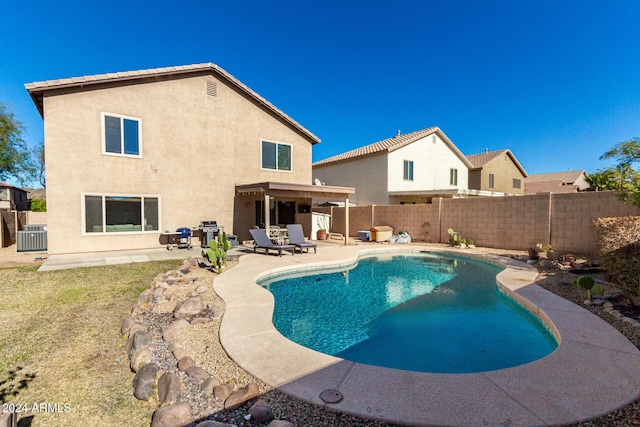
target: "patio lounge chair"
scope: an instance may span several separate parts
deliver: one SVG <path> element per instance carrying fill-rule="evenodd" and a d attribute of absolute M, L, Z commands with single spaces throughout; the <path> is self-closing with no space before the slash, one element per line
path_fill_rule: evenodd
<path fill-rule="evenodd" d="M 290 244 L 275 244 L 271 242 L 266 233 L 264 229 L 249 229 L 251 235 L 255 243 L 254 252 L 258 249 L 264 249 L 267 256 L 270 250 L 274 250 L 278 251 L 278 255 L 282 257 L 282 251 L 284 250 L 292 252 L 292 255 L 295 254 L 295 246 Z"/>
<path fill-rule="evenodd" d="M 317 245 L 314 243 L 306 242 L 303 233 L 302 225 L 298 224 L 286 224 L 290 244 L 292 244 L 302 252 L 304 247 L 309 253 L 309 248 L 313 248 L 316 254 Z"/>

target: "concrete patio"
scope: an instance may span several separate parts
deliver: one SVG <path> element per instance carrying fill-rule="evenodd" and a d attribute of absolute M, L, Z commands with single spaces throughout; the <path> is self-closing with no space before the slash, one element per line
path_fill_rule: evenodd
<path fill-rule="evenodd" d="M 513 368 L 472 374 L 435 374 L 388 369 L 351 362 L 316 352 L 292 342 L 280 334 L 272 325 L 273 296 L 255 283 L 259 278 L 287 271 L 322 270 L 351 265 L 361 253 L 422 250 L 449 251 L 440 246 L 394 245 L 372 245 L 318 247 L 318 254 L 267 256 L 260 254 L 243 256 L 237 266 L 215 279 L 213 288 L 225 301 L 226 309 L 220 331 L 221 342 L 228 354 L 244 369 L 279 390 L 306 401 L 342 412 L 406 425 L 487 426 L 517 425 L 522 426 L 563 425 L 590 419 L 615 410 L 635 400 L 640 394 L 640 351 L 614 328 L 594 314 L 533 284 L 538 271 L 529 265 L 507 258 L 481 254 L 479 250 L 450 250 L 455 253 L 487 259 L 507 268 L 498 275 L 499 286 L 540 318 L 556 336 L 560 346 L 552 354 L 534 362 Z M 325 390 L 337 390 L 344 398 L 337 403 L 327 404 L 319 396 Z"/>

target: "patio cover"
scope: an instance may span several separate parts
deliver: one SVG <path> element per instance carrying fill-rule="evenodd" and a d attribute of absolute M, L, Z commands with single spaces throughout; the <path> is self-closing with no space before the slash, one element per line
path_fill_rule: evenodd
<path fill-rule="evenodd" d="M 344 233 L 346 245 L 348 241 L 349 231 L 349 195 L 355 194 L 355 188 L 351 187 L 344 187 L 320 185 L 310 185 L 290 183 L 272 182 L 262 182 L 258 183 L 241 185 L 236 186 L 236 191 L 238 195 L 262 194 L 265 201 L 265 225 L 267 233 L 270 224 L 269 215 L 270 198 L 277 197 L 318 198 L 332 198 L 344 200 L 346 208 L 345 211 L 345 228 Z"/>

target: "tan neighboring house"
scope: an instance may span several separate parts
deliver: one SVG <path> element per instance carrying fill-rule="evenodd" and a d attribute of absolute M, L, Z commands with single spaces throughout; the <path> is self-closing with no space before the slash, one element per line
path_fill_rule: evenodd
<path fill-rule="evenodd" d="M 249 238 L 248 230 L 251 226 L 300 222 L 309 233 L 311 220 L 310 206 L 314 197 L 325 196 L 347 199 L 354 189 L 327 187 L 322 189 L 312 185 L 311 149 L 320 139 L 217 65 L 206 63 L 193 65 L 104 74 L 37 82 L 25 85 L 43 119 L 47 181 L 48 253 L 53 254 L 150 248 L 166 243 L 165 231 L 174 232 L 180 227 L 196 228 L 203 221 L 214 221 L 241 240 Z"/>
<path fill-rule="evenodd" d="M 541 193 L 572 193 L 587 190 L 590 186 L 587 180 L 587 174 L 585 170 L 577 170 L 571 171 L 537 174 L 532 174 L 525 179 L 525 194 L 529 195 Z"/>
<path fill-rule="evenodd" d="M 326 185 L 343 185 L 356 188 L 356 193 L 352 200 L 358 205 L 376 205 L 426 203 L 430 203 L 434 197 L 464 197 L 476 194 L 468 189 L 468 172 L 473 166 L 439 127 L 433 127 L 405 134 L 402 134 L 313 163 L 313 177 Z"/>
<path fill-rule="evenodd" d="M 22 189 L 0 181 L 0 210 L 17 211 L 28 211 L 28 192 Z"/>
<path fill-rule="evenodd" d="M 469 188 L 491 193 L 496 196 L 511 195 L 524 195 L 524 181 L 527 176 L 527 173 L 511 151 L 507 149 L 488 152 L 486 149 L 484 153 L 469 155 L 467 157 L 474 167 L 469 171 Z"/>

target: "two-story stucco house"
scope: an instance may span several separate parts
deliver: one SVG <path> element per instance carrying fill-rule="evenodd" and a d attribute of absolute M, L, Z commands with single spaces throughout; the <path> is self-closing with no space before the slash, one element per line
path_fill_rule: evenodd
<path fill-rule="evenodd" d="M 502 150 L 492 151 L 485 150 L 484 153 L 469 155 L 467 157 L 474 167 L 469 172 L 469 188 L 482 191 L 483 194 L 500 195 L 524 195 L 524 180 L 528 175 L 513 153 L 507 149 Z"/>
<path fill-rule="evenodd" d="M 399 134 L 393 137 L 313 163 L 313 177 L 329 185 L 344 185 L 357 188 L 355 195 L 351 200 L 359 205 L 377 204 L 382 205 L 391 204 L 430 203 L 433 198 L 442 197 L 459 197 L 468 195 L 468 170 L 473 166 L 446 135 L 437 126 L 405 134 Z"/>
<path fill-rule="evenodd" d="M 353 189 L 312 186 L 311 149 L 320 139 L 217 65 L 205 63 L 193 65 L 113 73 L 30 83 L 25 86 L 43 118 L 47 180 L 48 250 L 50 254 L 150 248 L 163 244 L 163 231 L 175 232 L 180 227 L 196 228 L 202 221 L 214 221 L 241 240 L 247 239 L 250 226 L 300 222 L 308 230 L 311 221 L 307 207 L 316 195 L 348 198 Z"/>

